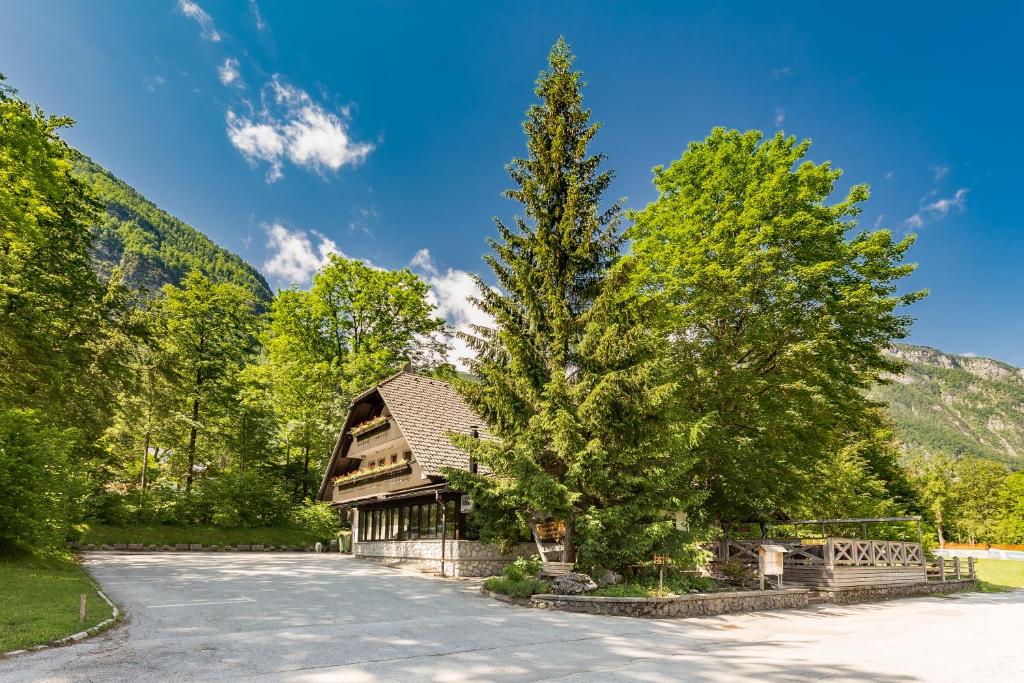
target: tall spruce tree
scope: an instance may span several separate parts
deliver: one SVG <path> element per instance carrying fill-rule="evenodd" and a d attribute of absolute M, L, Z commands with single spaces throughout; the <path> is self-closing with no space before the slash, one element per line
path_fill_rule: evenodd
<path fill-rule="evenodd" d="M 549 68 L 540 74 L 535 92 L 541 101 L 529 108 L 524 126 L 529 154 L 507 166 L 515 187 L 504 194 L 522 204 L 523 214 L 512 227 L 496 219 L 500 240 L 489 240 L 493 253 L 485 258 L 497 277 L 500 292 L 478 278 L 479 296 L 475 303 L 494 318 L 494 327 L 476 327 L 465 339 L 478 356 L 470 365 L 480 382 L 465 382 L 460 390 L 488 423 L 489 438 L 478 440 L 452 436 L 490 471 L 479 475 L 456 471 L 447 472 L 457 489 L 470 492 L 476 500 L 482 540 L 513 543 L 531 518 L 558 518 L 568 522 L 564 559 L 589 567 L 621 568 L 648 558 L 653 550 L 673 552 L 683 547 L 665 512 L 683 507 L 687 433 L 665 418 L 673 388 L 644 329 L 642 309 L 633 306 L 621 284 L 628 278 L 619 269 L 621 201 L 602 207 L 602 198 L 614 175 L 601 167 L 605 156 L 587 151 L 600 127 L 582 105 L 581 74 L 572 70 L 573 54 L 561 38 L 549 55 Z"/>

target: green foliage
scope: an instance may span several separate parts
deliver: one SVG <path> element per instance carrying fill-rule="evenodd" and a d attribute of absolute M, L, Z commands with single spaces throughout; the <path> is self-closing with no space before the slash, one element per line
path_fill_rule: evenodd
<path fill-rule="evenodd" d="M 735 586 L 743 588 L 750 588 L 759 587 L 759 582 L 757 572 L 749 566 L 738 560 L 731 560 L 720 565 L 719 570 L 726 580 L 726 581 Z"/>
<path fill-rule="evenodd" d="M 67 460 L 76 435 L 70 431 L 60 431 L 41 421 L 37 415 L 29 411 L 9 410 L 0 412 L 0 489 L 3 493 L 0 497 L 0 553 L 16 550 L 32 550 L 54 547 L 62 541 L 68 515 L 68 495 L 73 482 L 66 477 Z"/>
<path fill-rule="evenodd" d="M 487 578 L 484 583 L 485 589 L 497 593 L 520 599 L 529 599 L 532 595 L 547 593 L 550 589 L 550 583 L 536 578 L 526 578 L 518 580 L 514 580 L 504 576 Z"/>
<path fill-rule="evenodd" d="M 502 576 L 511 582 L 520 582 L 530 579 L 537 578 L 542 566 L 539 557 L 535 556 L 530 558 L 520 557 L 502 569 Z"/>
<path fill-rule="evenodd" d="M 1004 512 L 999 526 L 998 535 L 1005 543 L 1016 544 L 1024 544 L 1024 472 L 1016 472 L 1007 477 L 1000 492 L 1001 501 Z"/>
<path fill-rule="evenodd" d="M 238 256 L 222 248 L 192 227 L 158 207 L 135 190 L 84 155 L 78 155 L 73 167 L 74 177 L 84 184 L 105 208 L 105 212 L 98 215 L 95 224 L 96 240 L 94 250 L 96 265 L 105 277 L 116 267 L 123 273 L 127 285 L 134 289 L 141 288 L 154 293 L 167 284 L 178 286 L 189 272 L 200 272 L 216 283 L 229 282 L 243 287 L 262 304 L 271 300 L 271 290 L 260 272 Z"/>
<path fill-rule="evenodd" d="M 760 133 L 715 129 L 705 141 L 691 143 L 680 160 L 654 170 L 659 199 L 632 215 L 635 223 L 626 235 L 632 240 L 633 285 L 657 311 L 651 325 L 664 338 L 678 383 L 676 392 L 686 422 L 704 424 L 703 436 L 695 450 L 700 462 L 694 478 L 708 496 L 705 507 L 712 521 L 768 518 L 791 509 L 803 498 L 823 458 L 872 436 L 859 428 L 870 407 L 862 395 L 882 371 L 895 371 L 898 365 L 882 352 L 895 340 L 906 335 L 911 319 L 895 310 L 918 300 L 924 293 L 897 294 L 898 283 L 915 268 L 902 260 L 914 237 L 896 241 L 889 230 L 853 231 L 868 188 L 856 184 L 843 200 L 828 204 L 841 172 L 806 159 L 810 144 L 780 134 L 765 140 Z"/>
<path fill-rule="evenodd" d="M 110 608 L 97 594 L 90 576 L 68 556 L 49 553 L 44 556 L 0 556 L 0 582 L 3 598 L 0 602 L 0 653 L 47 643 L 94 626 L 111 616 Z M 84 593 L 88 596 L 85 622 L 79 622 L 78 597 Z"/>
<path fill-rule="evenodd" d="M 292 509 L 289 518 L 290 526 L 308 531 L 317 535 L 322 538 L 333 537 L 337 531 L 339 521 L 337 512 L 326 502 L 305 500 L 301 505 Z"/>
<path fill-rule="evenodd" d="M 500 292 L 479 281 L 478 305 L 496 321 L 493 328 L 477 327 L 464 339 L 479 354 L 470 367 L 480 381 L 459 384 L 468 402 L 486 419 L 492 438 L 457 441 L 493 473 L 491 477 L 455 471 L 446 472 L 457 489 L 470 493 L 478 507 L 482 539 L 512 544 L 531 516 L 565 519 L 570 535 L 563 555 L 589 565 L 622 568 L 645 557 L 673 538 L 662 511 L 682 509 L 691 502 L 687 499 L 688 445 L 696 434 L 669 417 L 673 380 L 656 352 L 656 342 L 646 332 L 643 307 L 623 286 L 628 272 L 613 269 L 619 258 L 621 204 L 601 205 L 613 174 L 600 168 L 604 157 L 587 151 L 599 128 L 582 104 L 581 73 L 572 70 L 573 55 L 562 39 L 550 51 L 548 69 L 540 74 L 535 92 L 540 101 L 529 108 L 524 125 L 528 154 L 507 167 L 515 187 L 505 194 L 522 205 L 523 215 L 511 226 L 497 220 L 499 239 L 488 242 L 494 252 L 484 257 L 497 277 Z"/>

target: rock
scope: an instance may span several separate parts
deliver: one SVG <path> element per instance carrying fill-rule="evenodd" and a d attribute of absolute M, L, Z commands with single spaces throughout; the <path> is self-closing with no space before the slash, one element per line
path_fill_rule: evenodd
<path fill-rule="evenodd" d="M 163 545 L 162 547 L 161 545 L 161 550 L 165 552 L 170 551 L 173 549 L 170 545 Z"/>
<path fill-rule="evenodd" d="M 202 544 L 189 544 L 188 550 L 193 551 L 201 551 L 203 547 Z"/>
<path fill-rule="evenodd" d="M 144 545 L 140 543 L 128 543 L 128 550 L 135 551 L 140 551 L 144 550 Z"/>
<path fill-rule="evenodd" d="M 250 550 L 253 551 L 263 551 L 265 547 L 261 544 L 254 544 L 250 546 Z"/>
<path fill-rule="evenodd" d="M 235 547 L 236 550 L 241 551 L 249 551 L 251 547 L 250 545 L 246 544 L 237 544 Z"/>
<path fill-rule="evenodd" d="M 107 544 L 103 544 L 100 546 L 100 550 L 105 551 L 109 550 L 109 548 Z"/>
<path fill-rule="evenodd" d="M 158 546 L 154 544 L 150 544 L 147 549 L 152 552 L 158 551 Z"/>
<path fill-rule="evenodd" d="M 588 575 L 574 572 L 570 572 L 554 579 L 551 586 L 551 592 L 557 595 L 578 595 L 598 588 L 597 584 Z"/>
<path fill-rule="evenodd" d="M 174 549 L 177 551 L 187 551 L 189 546 L 188 545 L 188 544 L 183 543 L 179 543 L 174 545 Z"/>
<path fill-rule="evenodd" d="M 290 549 L 293 551 L 297 552 L 301 552 L 305 549 L 303 547 L 299 546 L 294 546 Z"/>
<path fill-rule="evenodd" d="M 116 543 L 111 546 L 115 550 L 123 551 L 124 550 L 128 550 L 128 544 L 120 543 Z"/>
<path fill-rule="evenodd" d="M 618 584 L 622 582 L 622 576 L 610 570 L 601 569 L 594 578 L 594 581 L 598 587 L 604 587 Z"/>
<path fill-rule="evenodd" d="M 96 550 L 96 545 L 91 543 L 86 545 L 86 550 L 92 551 Z"/>
<path fill-rule="evenodd" d="M 208 548 L 209 551 L 214 552 L 218 552 L 220 549 L 218 545 L 214 544 L 215 545 L 210 545 Z"/>

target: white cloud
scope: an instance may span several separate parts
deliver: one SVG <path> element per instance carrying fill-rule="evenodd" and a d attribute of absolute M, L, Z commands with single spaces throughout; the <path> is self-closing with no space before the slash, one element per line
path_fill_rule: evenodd
<path fill-rule="evenodd" d="M 250 0 L 249 4 L 250 8 L 255 20 L 257 29 L 261 31 L 265 29 L 266 25 L 263 19 L 258 6 L 256 0 Z"/>
<path fill-rule="evenodd" d="M 218 72 L 219 80 L 223 85 L 228 86 L 236 82 L 241 83 L 240 79 L 239 60 L 232 58 L 226 58 L 224 62 L 218 67 Z"/>
<path fill-rule="evenodd" d="M 312 235 L 317 241 L 315 246 L 306 231 L 297 229 L 292 231 L 278 222 L 266 227 L 268 238 L 268 257 L 263 264 L 264 272 L 292 283 L 304 284 L 310 280 L 313 274 L 328 262 L 330 254 L 345 256 L 334 241 L 319 233 L 312 231 Z"/>
<path fill-rule="evenodd" d="M 221 35 L 216 29 L 213 21 L 209 14 L 196 3 L 191 0 L 179 0 L 178 5 L 178 9 L 187 17 L 191 18 L 199 24 L 201 29 L 201 37 L 212 42 L 221 42 Z"/>
<path fill-rule="evenodd" d="M 894 171 L 891 170 L 885 173 L 884 178 L 886 179 L 892 179 L 895 175 Z"/>
<path fill-rule="evenodd" d="M 470 301 L 470 297 L 476 296 L 478 292 L 476 283 L 468 272 L 450 268 L 442 273 L 434 261 L 428 249 L 419 249 L 408 265 L 420 271 L 422 276 L 430 287 L 430 302 L 437 307 L 437 313 L 445 318 L 451 328 L 458 332 L 470 332 L 470 325 L 487 326 L 493 326 L 494 322 L 490 315 L 480 309 Z M 474 356 L 473 352 L 461 338 L 455 337 L 449 341 L 452 347 L 447 360 L 460 369 L 467 369 L 466 360 Z"/>
<path fill-rule="evenodd" d="M 143 79 L 143 83 L 148 90 L 153 91 L 165 84 L 166 80 L 163 76 L 157 75 L 152 75 Z"/>
<path fill-rule="evenodd" d="M 961 188 L 956 191 L 953 197 L 939 199 L 922 205 L 919 211 L 905 220 L 904 225 L 909 228 L 919 229 L 929 220 L 942 219 L 954 210 L 959 213 L 963 213 L 966 208 L 966 199 L 969 189 Z"/>
<path fill-rule="evenodd" d="M 286 159 L 297 166 L 323 174 L 329 171 L 335 172 L 344 166 L 353 166 L 362 162 L 374 148 L 372 144 L 352 141 L 347 124 L 349 113 L 347 106 L 335 114 L 313 100 L 304 90 L 286 83 L 279 75 L 275 75 L 261 93 L 262 109 L 249 115 L 237 114 L 230 109 L 226 114 L 227 132 L 230 141 L 252 164 L 262 160 L 271 166 L 266 177 L 269 183 L 283 176 L 282 166 Z"/>
<path fill-rule="evenodd" d="M 789 66 L 784 66 L 772 69 L 772 74 L 775 79 L 783 79 L 793 75 L 795 71 Z"/>
<path fill-rule="evenodd" d="M 929 168 L 932 172 L 934 177 L 934 181 L 937 182 L 942 180 L 948 174 L 950 170 L 949 166 L 945 165 L 939 165 L 935 166 L 929 166 Z"/>
<path fill-rule="evenodd" d="M 785 113 L 784 109 L 780 108 L 776 108 L 774 118 L 774 124 L 776 128 L 780 127 L 784 121 L 785 117 Z"/>

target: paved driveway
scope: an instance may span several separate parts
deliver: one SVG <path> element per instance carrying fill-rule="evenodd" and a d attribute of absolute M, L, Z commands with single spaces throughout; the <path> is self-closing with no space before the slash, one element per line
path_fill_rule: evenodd
<path fill-rule="evenodd" d="M 0 661 L 0 681 L 151 681 L 231 679 L 306 681 L 629 681 L 761 679 L 771 681 L 810 679 L 902 681 L 1024 680 L 1024 593 L 919 598 L 844 608 L 830 607 L 684 620 L 647 620 L 547 612 L 511 606 L 480 597 L 476 582 L 444 580 L 393 570 L 334 554 L 106 554 L 90 554 L 87 566 L 130 617 L 120 628 L 87 642 Z"/>

